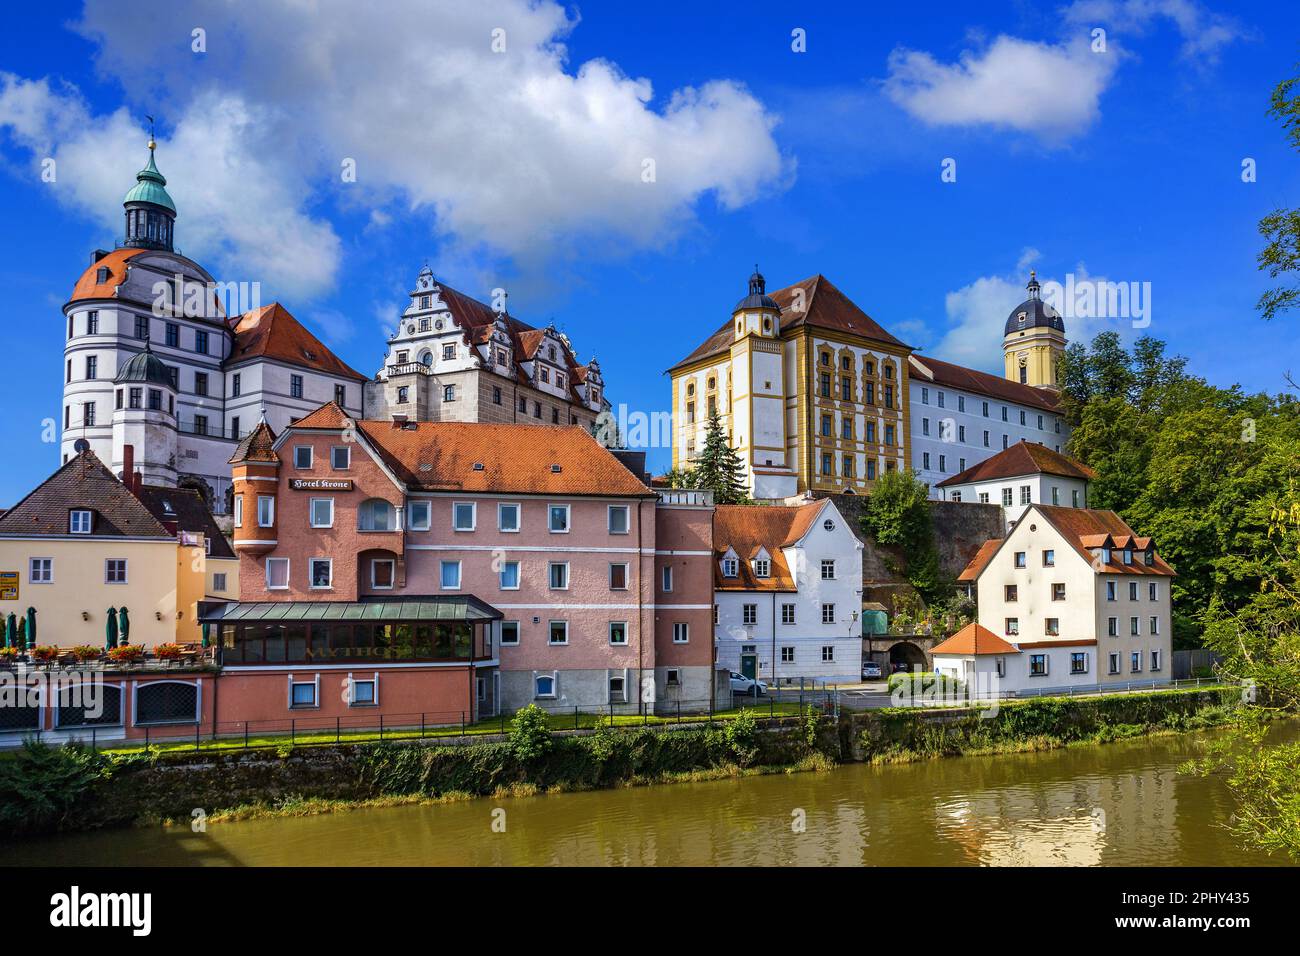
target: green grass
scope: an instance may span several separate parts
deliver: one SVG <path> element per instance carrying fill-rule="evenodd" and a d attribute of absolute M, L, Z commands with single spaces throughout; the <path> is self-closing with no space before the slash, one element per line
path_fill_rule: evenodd
<path fill-rule="evenodd" d="M 424 728 L 423 734 L 418 726 L 385 728 L 382 737 L 378 729 L 350 730 L 319 730 L 249 735 L 246 742 L 243 735 L 212 737 L 200 736 L 197 748 L 194 736 L 149 740 L 149 749 L 160 753 L 222 751 L 249 749 L 267 749 L 294 746 L 325 746 L 340 743 L 352 744 L 400 740 L 453 738 L 499 734 L 510 729 L 511 715 L 505 715 L 504 724 L 501 717 L 492 717 L 466 726 L 463 731 L 459 724 Z M 769 702 L 755 706 L 715 711 L 711 718 L 709 714 L 655 715 L 615 714 L 611 722 L 615 727 L 653 726 L 706 723 L 710 720 L 725 720 L 733 718 L 743 710 L 753 710 L 758 718 L 798 716 L 801 711 L 797 702 Z M 546 715 L 551 731 L 592 730 L 600 723 L 611 723 L 609 714 L 581 713 L 553 713 Z M 141 740 L 100 748 L 103 753 L 121 753 L 142 750 L 146 744 Z"/>

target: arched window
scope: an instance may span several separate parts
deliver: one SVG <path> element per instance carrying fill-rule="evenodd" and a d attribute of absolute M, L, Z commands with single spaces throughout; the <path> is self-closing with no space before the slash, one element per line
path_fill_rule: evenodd
<path fill-rule="evenodd" d="M 389 531 L 396 530 L 396 513 L 394 507 L 387 501 L 383 499 L 370 499 L 362 503 L 359 509 L 359 529 L 367 531 Z"/>
<path fill-rule="evenodd" d="M 135 724 L 174 723 L 193 723 L 198 721 L 198 684 L 193 682 L 167 681 L 156 681 L 140 685 L 136 692 Z"/>
<path fill-rule="evenodd" d="M 423 365 L 427 367 L 431 366 L 433 362 L 433 355 L 431 351 L 426 349 L 420 353 L 418 361 Z"/>
<path fill-rule="evenodd" d="M 78 687 L 64 688 L 59 693 L 55 724 L 58 729 L 87 726 L 116 726 L 122 724 L 122 704 L 123 692 L 121 686 L 104 684 L 97 688 L 98 700 L 93 699 L 95 692 L 88 683 Z"/>
<path fill-rule="evenodd" d="M 553 675 L 540 675 L 535 678 L 535 696 L 540 698 L 542 697 L 551 698 L 555 697 L 555 679 Z"/>

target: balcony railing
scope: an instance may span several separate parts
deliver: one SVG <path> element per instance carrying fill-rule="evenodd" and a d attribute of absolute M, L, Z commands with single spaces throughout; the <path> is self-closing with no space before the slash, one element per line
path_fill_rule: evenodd
<path fill-rule="evenodd" d="M 434 374 L 432 366 L 417 361 L 391 365 L 387 366 L 387 372 L 390 377 L 392 376 L 410 374 L 422 374 L 431 376 Z"/>
<path fill-rule="evenodd" d="M 236 430 L 232 428 L 228 429 L 219 424 L 207 423 L 200 425 L 193 421 L 178 421 L 178 430 L 183 433 L 238 441 L 249 434 L 249 429 Z"/>

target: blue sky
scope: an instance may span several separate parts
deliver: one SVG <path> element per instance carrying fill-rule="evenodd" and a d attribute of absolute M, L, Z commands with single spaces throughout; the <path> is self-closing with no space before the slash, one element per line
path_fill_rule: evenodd
<path fill-rule="evenodd" d="M 1151 284 L 1150 332 L 1214 382 L 1277 392 L 1298 363 L 1297 319 L 1263 323 L 1252 306 L 1267 282 L 1256 268 L 1258 218 L 1274 207 L 1300 205 L 1300 161 L 1265 112 L 1271 87 L 1298 70 L 1300 35 L 1290 3 L 1197 4 L 1188 0 L 1084 0 L 1071 4 L 929 4 L 886 11 L 867 4 L 584 4 L 579 7 L 487 0 L 470 5 L 396 0 L 359 18 L 356 3 L 323 3 L 309 20 L 298 5 L 155 4 L 22 5 L 0 41 L 0 278 L 8 296 L 8 362 L 0 382 L 7 467 L 0 474 L 0 504 L 12 503 L 58 464 L 42 422 L 60 417 L 64 302 L 93 249 L 120 238 L 120 200 L 145 158 L 145 113 L 158 116 L 159 163 L 178 206 L 177 244 L 223 280 L 260 282 L 263 301 L 280 300 L 358 370 L 373 374 L 415 274 L 427 258 L 440 280 L 482 298 L 501 285 L 520 319 L 566 330 L 582 358 L 599 357 L 613 401 L 644 412 L 668 407 L 666 369 L 725 319 L 756 261 L 774 288 L 821 271 L 904 341 L 944 358 L 998 371 L 1000 330 L 1032 267 L 1046 280 L 1077 276 Z M 1132 338 L 1130 321 L 1066 320 L 1071 339 L 1111 326 Z M 956 160 L 956 182 L 941 181 L 944 160 Z M 56 182 L 41 179 L 45 158 L 56 160 Z M 793 30 L 804 30 L 806 52 L 793 51 Z M 1241 181 L 1249 157 L 1257 181 Z M 353 159 L 355 183 L 339 173 Z"/>

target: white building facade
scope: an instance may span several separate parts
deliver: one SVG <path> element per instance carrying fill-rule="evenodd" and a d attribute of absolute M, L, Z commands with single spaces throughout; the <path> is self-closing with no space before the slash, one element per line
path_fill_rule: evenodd
<path fill-rule="evenodd" d="M 1043 504 L 1062 507 L 1088 508 L 1088 485 L 1095 475 L 1086 465 L 1037 443 L 1021 441 L 994 456 L 940 482 L 931 490 L 946 500 L 1002 505 L 1007 528 L 1011 527 L 1031 504 Z"/>
<path fill-rule="evenodd" d="M 863 547 L 831 500 L 823 499 L 796 506 L 717 506 L 714 513 L 715 603 L 714 633 L 718 666 L 772 683 L 798 682 L 800 678 L 844 682 L 860 680 L 862 656 L 861 613 Z"/>
<path fill-rule="evenodd" d="M 996 675 L 1002 691 L 1097 687 L 1134 683 L 1158 684 L 1170 681 L 1171 625 L 1170 585 L 1176 572 L 1157 554 L 1152 539 L 1138 536 L 1114 512 L 1035 505 L 1028 507 L 1004 540 L 988 543 L 962 575 L 976 580 L 978 623 L 988 635 L 957 634 L 933 650 L 936 669 L 973 682 L 978 675 Z"/>

